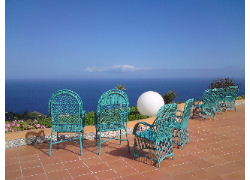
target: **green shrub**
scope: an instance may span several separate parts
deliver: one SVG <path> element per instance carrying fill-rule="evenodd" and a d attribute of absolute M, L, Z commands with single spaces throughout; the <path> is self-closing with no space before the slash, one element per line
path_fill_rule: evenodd
<path fill-rule="evenodd" d="M 5 121 L 12 121 L 17 120 L 16 114 L 17 116 L 17 114 L 13 112 L 5 112 Z"/>
<path fill-rule="evenodd" d="M 125 85 L 120 84 L 116 86 L 117 89 L 122 90 L 126 90 L 126 89 Z"/>
<path fill-rule="evenodd" d="M 169 91 L 163 95 L 163 97 L 165 104 L 168 104 L 173 103 L 177 96 L 175 91 L 170 91 L 172 90 Z"/>
<path fill-rule="evenodd" d="M 30 122 L 24 121 L 25 122 L 21 123 L 20 129 L 17 129 L 17 131 L 20 130 L 26 130 L 37 129 L 32 125 L 28 123 Z"/>
<path fill-rule="evenodd" d="M 52 126 L 52 122 L 51 117 L 46 117 L 48 118 L 42 118 L 38 120 L 39 124 L 46 126 L 47 128 L 51 128 Z"/>
<path fill-rule="evenodd" d="M 245 99 L 245 95 L 241 95 L 243 96 L 239 96 L 235 99 L 237 100 L 240 100 Z"/>
<path fill-rule="evenodd" d="M 40 124 L 38 120 L 35 120 L 30 119 L 26 120 L 22 120 L 6 121 L 5 124 L 5 132 L 12 132 L 26 130 L 35 129 L 46 128 L 46 126 L 42 124 Z"/>
<path fill-rule="evenodd" d="M 32 120 L 44 118 L 49 117 L 39 112 L 29 112 L 19 113 L 21 114 L 9 112 L 5 114 L 5 118 L 8 119 L 6 116 L 12 116 L 10 115 L 14 116 L 13 115 L 16 117 L 12 118 L 13 120 L 20 119 L 26 120 L 28 119 L 32 119 Z"/>
<path fill-rule="evenodd" d="M 132 105 L 131 109 L 128 119 L 130 121 L 142 119 L 148 118 L 148 116 L 142 115 L 139 113 L 137 107 L 133 106 Z M 90 112 L 86 113 L 86 119 L 85 123 L 86 127 L 88 125 L 95 125 L 95 119 L 96 113 L 94 112 Z"/>
<path fill-rule="evenodd" d="M 90 112 L 86 113 L 86 118 L 85 125 L 95 125 L 95 117 L 96 113 L 94 112 Z"/>
<path fill-rule="evenodd" d="M 222 78 L 224 79 L 219 79 L 212 81 L 210 85 L 209 84 L 209 89 L 218 88 L 226 88 L 230 86 L 236 86 L 240 85 L 238 84 L 233 80 L 229 78 Z"/>
<path fill-rule="evenodd" d="M 41 116 L 40 113 L 35 112 L 31 113 L 26 113 L 26 115 L 22 114 L 14 114 L 18 116 L 14 116 L 16 117 L 24 117 L 28 119 L 10 120 L 9 122 L 6 118 L 5 125 L 5 132 L 10 132 L 26 130 L 34 129 L 47 128 L 51 128 L 52 126 L 52 122 L 51 117 L 45 116 Z M 148 116 L 142 115 L 139 113 L 137 107 L 133 106 L 132 105 L 131 110 L 128 119 L 130 121 L 148 118 Z M 95 119 L 96 113 L 94 112 L 90 112 L 86 113 L 86 118 L 85 125 L 95 125 Z M 33 119 L 34 117 L 38 117 L 37 119 Z"/>
<path fill-rule="evenodd" d="M 140 114 L 136 106 L 132 106 L 131 109 L 128 119 L 130 121 L 142 119 L 148 118 L 148 116 L 142 115 Z"/>

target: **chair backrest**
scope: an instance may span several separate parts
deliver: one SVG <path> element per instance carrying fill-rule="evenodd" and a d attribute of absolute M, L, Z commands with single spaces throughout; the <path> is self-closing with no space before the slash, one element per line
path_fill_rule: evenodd
<path fill-rule="evenodd" d="M 227 93 L 225 94 L 228 96 L 233 96 L 231 97 L 236 98 L 239 92 L 239 87 L 237 86 L 230 86 L 226 88 Z"/>
<path fill-rule="evenodd" d="M 70 90 L 64 89 L 56 92 L 52 95 L 49 101 L 49 112 L 51 116 L 52 120 L 52 128 L 56 131 L 62 131 L 69 132 L 80 131 L 84 126 L 83 117 L 84 113 L 83 108 L 83 103 L 79 95 L 75 92 Z"/>
<path fill-rule="evenodd" d="M 176 120 L 177 104 L 175 103 L 171 104 L 166 104 L 161 107 L 157 114 L 157 117 L 154 123 L 155 130 L 158 131 L 165 131 L 165 128 L 172 127 L 174 127 L 176 122 Z"/>
<path fill-rule="evenodd" d="M 213 88 L 215 89 L 211 89 L 212 93 L 213 97 L 214 96 L 216 103 L 220 103 L 225 99 L 226 93 L 226 89 L 224 88 Z"/>
<path fill-rule="evenodd" d="M 98 102 L 97 111 L 97 124 L 102 123 L 111 123 L 122 122 L 126 123 L 128 120 L 128 115 L 130 111 L 129 104 L 128 96 L 127 95 L 124 91 L 117 89 L 111 89 L 102 94 Z"/>
<path fill-rule="evenodd" d="M 187 128 L 188 126 L 191 114 L 194 103 L 194 98 L 190 99 L 189 99 L 185 102 L 185 106 L 182 116 L 182 120 L 181 124 L 182 128 Z"/>
<path fill-rule="evenodd" d="M 206 104 L 215 104 L 216 102 L 216 96 L 214 96 L 212 89 L 206 89 L 203 94 L 203 102 Z"/>

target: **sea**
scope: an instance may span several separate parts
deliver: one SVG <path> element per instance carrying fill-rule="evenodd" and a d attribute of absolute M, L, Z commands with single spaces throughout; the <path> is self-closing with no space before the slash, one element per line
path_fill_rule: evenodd
<path fill-rule="evenodd" d="M 49 99 L 54 92 L 61 89 L 69 89 L 78 93 L 83 100 L 84 108 L 87 112 L 96 111 L 97 104 L 101 94 L 108 90 L 116 87 L 116 86 L 121 84 L 125 86 L 126 90 L 125 90 L 128 95 L 131 106 L 136 106 L 139 96 L 146 91 L 154 91 L 163 94 L 171 90 L 176 92 L 177 96 L 175 102 L 181 102 L 190 98 L 201 99 L 204 91 L 214 79 L 210 79 L 205 79 L 95 79 L 73 80 L 6 80 L 5 87 L 5 112 L 11 112 L 20 113 L 37 111 L 48 115 L 48 105 Z M 245 79 L 233 79 L 238 83 L 240 88 L 239 95 L 245 95 Z"/>

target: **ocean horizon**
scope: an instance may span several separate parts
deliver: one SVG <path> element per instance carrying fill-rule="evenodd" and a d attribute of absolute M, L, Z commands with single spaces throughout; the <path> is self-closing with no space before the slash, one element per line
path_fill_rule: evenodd
<path fill-rule="evenodd" d="M 177 95 L 176 102 L 181 102 L 190 98 L 201 99 L 204 91 L 214 79 L 208 78 L 202 79 L 94 79 L 72 80 L 6 80 L 5 111 L 18 113 L 38 111 L 44 114 L 48 114 L 48 102 L 51 95 L 58 90 L 63 89 L 69 89 L 78 93 L 83 101 L 85 111 L 96 111 L 97 104 L 101 94 L 110 89 L 114 88 L 120 84 L 124 85 L 130 102 L 130 106 L 136 106 L 137 100 L 142 93 L 148 91 L 154 91 L 163 94 L 170 90 L 175 91 Z M 243 78 L 234 79 L 238 83 L 240 88 L 239 95 L 245 95 L 245 79 Z"/>

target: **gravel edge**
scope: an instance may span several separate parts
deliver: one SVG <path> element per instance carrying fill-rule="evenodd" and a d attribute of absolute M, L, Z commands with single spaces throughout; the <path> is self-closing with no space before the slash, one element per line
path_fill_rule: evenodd
<path fill-rule="evenodd" d="M 50 137 L 52 136 L 36 136 L 38 137 L 25 138 L 17 139 L 9 141 L 5 141 L 5 148 L 7 149 L 22 146 L 27 145 L 31 145 L 45 143 L 50 143 Z M 102 133 L 102 137 L 115 137 L 119 135 L 119 131 L 107 131 L 109 132 L 104 132 Z M 95 133 L 93 132 L 89 133 L 84 134 L 84 139 L 90 140 L 94 140 L 95 138 Z M 72 138 L 73 137 L 77 137 L 77 135 L 59 135 L 59 140 L 62 139 Z M 132 134 L 133 128 L 128 128 L 128 134 Z M 125 130 L 122 130 L 122 135 L 125 135 Z M 53 140 L 56 140 L 56 136 L 53 136 Z"/>

